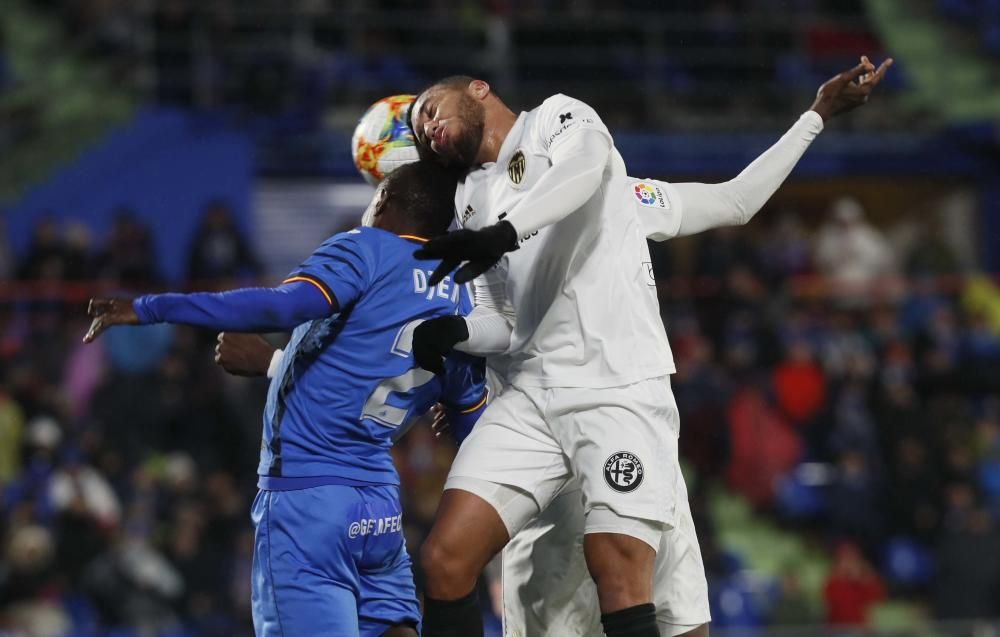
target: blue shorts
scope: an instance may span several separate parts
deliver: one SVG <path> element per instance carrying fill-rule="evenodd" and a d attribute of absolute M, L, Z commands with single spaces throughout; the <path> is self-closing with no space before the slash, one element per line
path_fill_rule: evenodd
<path fill-rule="evenodd" d="M 255 540 L 252 581 L 252 609 L 255 632 L 258 637 L 318 635 L 333 637 L 377 637 L 396 624 L 419 624 L 420 617 L 410 560 L 405 547 L 398 487 L 386 485 L 360 487 L 329 485 L 288 491 L 259 491 L 252 506 Z"/>

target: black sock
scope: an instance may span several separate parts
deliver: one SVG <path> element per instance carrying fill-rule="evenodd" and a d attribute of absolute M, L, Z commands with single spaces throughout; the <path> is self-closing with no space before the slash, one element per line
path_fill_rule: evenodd
<path fill-rule="evenodd" d="M 656 621 L 655 608 L 654 604 L 648 603 L 627 608 L 607 614 L 602 614 L 601 620 L 606 637 L 659 637 L 659 632 Z"/>
<path fill-rule="evenodd" d="M 422 636 L 427 637 L 483 637 L 482 617 L 480 611 L 477 594 L 474 589 L 468 596 L 452 601 L 436 600 L 425 596 L 424 605 Z"/>

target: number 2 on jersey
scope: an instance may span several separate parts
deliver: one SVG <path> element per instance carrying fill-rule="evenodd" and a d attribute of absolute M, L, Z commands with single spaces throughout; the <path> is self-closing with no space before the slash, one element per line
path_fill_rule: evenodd
<path fill-rule="evenodd" d="M 409 409 L 391 406 L 385 403 L 393 392 L 406 393 L 418 388 L 433 380 L 435 374 L 416 366 L 397 376 L 387 378 L 378 384 L 364 404 L 361 419 L 368 418 L 388 427 L 399 428 L 404 425 Z M 411 357 L 413 331 L 423 320 L 410 321 L 399 330 L 390 351 L 393 355 L 407 358 Z M 393 440 L 406 432 L 401 430 L 393 433 Z"/>

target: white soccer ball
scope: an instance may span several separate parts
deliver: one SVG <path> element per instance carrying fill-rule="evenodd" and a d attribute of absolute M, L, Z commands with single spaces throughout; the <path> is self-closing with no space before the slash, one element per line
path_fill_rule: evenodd
<path fill-rule="evenodd" d="M 384 98 L 374 103 L 359 120 L 352 137 L 351 147 L 354 164 L 365 180 L 372 185 L 376 185 L 387 175 L 400 166 L 419 160 L 413 133 L 407 125 L 407 113 L 416 97 L 412 95 L 397 95 Z"/>

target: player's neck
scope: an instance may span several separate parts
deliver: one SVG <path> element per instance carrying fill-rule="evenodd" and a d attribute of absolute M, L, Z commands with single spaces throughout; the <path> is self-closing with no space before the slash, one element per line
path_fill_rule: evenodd
<path fill-rule="evenodd" d="M 476 160 L 477 165 L 496 161 L 505 139 L 516 122 L 517 115 L 501 103 L 493 112 L 487 112 L 485 120 L 485 127 L 483 133 L 483 139 Z"/>
<path fill-rule="evenodd" d="M 410 224 L 401 221 L 397 221 L 390 219 L 377 220 L 373 227 L 404 237 L 413 237 L 426 238 L 423 230 L 417 229 Z"/>

